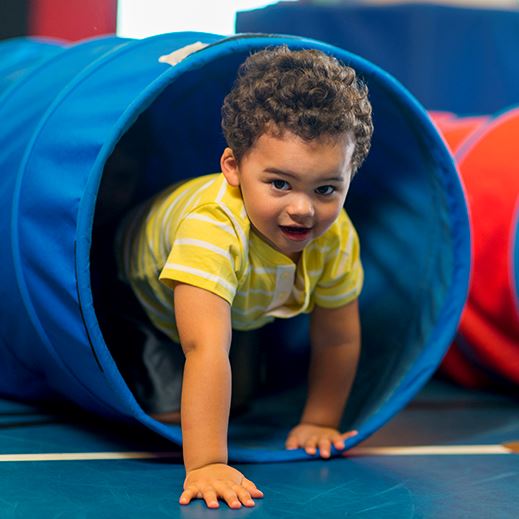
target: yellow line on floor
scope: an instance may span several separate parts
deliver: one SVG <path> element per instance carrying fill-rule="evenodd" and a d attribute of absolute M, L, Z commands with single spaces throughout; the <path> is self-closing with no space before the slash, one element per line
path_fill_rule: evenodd
<path fill-rule="evenodd" d="M 360 447 L 354 448 L 344 453 L 345 457 L 370 456 L 421 456 L 444 455 L 498 455 L 514 453 L 514 449 L 510 448 L 505 445 L 434 445 L 430 446 L 396 447 Z M 72 461 L 150 459 L 180 458 L 179 452 L 96 452 L 52 453 L 16 454 L 6 454 L 0 455 L 0 462 L 26 462 L 49 461 Z"/>

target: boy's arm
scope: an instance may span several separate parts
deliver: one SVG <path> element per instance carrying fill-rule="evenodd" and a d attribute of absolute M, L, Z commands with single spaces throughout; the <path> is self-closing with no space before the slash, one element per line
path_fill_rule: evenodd
<path fill-rule="evenodd" d="M 312 347 L 309 374 L 307 399 L 299 426 L 292 430 L 286 442 L 287 448 L 304 447 L 309 454 L 314 454 L 319 447 L 321 457 L 329 457 L 332 442 L 338 449 L 344 448 L 344 440 L 354 435 L 355 431 L 343 434 L 337 431 L 355 376 L 360 354 L 361 336 L 357 300 L 335 310 L 316 306 L 311 317 L 310 335 Z"/>
<path fill-rule="evenodd" d="M 224 498 L 231 508 L 254 505 L 251 497 L 261 497 L 262 493 L 238 471 L 227 465 L 227 435 L 231 393 L 231 373 L 228 355 L 231 341 L 230 306 L 225 300 L 206 290 L 185 284 L 177 284 L 174 290 L 176 322 L 182 347 L 186 358 L 183 379 L 181 409 L 181 421 L 183 437 L 183 450 L 186 478 L 180 502 L 187 505 L 193 498 L 203 498 L 209 507 L 218 507 L 217 498 Z"/>

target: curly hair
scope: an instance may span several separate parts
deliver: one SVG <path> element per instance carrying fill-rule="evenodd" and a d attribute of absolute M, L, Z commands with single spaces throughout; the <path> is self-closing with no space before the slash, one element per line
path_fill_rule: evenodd
<path fill-rule="evenodd" d="M 285 131 L 289 131 L 306 141 L 321 138 L 333 138 L 348 132 L 353 138 L 355 145 L 352 161 L 352 168 L 355 173 L 366 157 L 370 148 L 373 130 L 370 105 L 367 86 L 358 78 L 354 69 L 343 64 L 335 58 L 317 50 L 304 50 L 292 51 L 284 45 L 262 50 L 250 56 L 240 67 L 232 89 L 225 98 L 221 111 L 223 132 L 228 145 L 239 162 L 262 134 L 267 133 L 279 136 Z"/>

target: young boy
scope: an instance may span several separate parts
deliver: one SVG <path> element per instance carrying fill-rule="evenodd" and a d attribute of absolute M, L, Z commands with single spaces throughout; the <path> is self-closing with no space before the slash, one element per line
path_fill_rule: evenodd
<path fill-rule="evenodd" d="M 255 505 L 253 499 L 262 497 L 262 492 L 239 472 L 227 464 L 227 434 L 231 395 L 231 370 L 229 360 L 232 330 L 254 330 L 277 317 L 286 318 L 311 311 L 311 354 L 308 395 L 300 423 L 291 430 L 286 441 L 286 449 L 304 448 L 307 453 L 329 458 L 331 446 L 344 450 L 344 441 L 356 431 L 342 433 L 337 430 L 355 374 L 360 348 L 360 332 L 357 300 L 363 280 L 357 235 L 343 208 L 352 177 L 368 153 L 372 133 L 371 110 L 366 87 L 358 81 L 354 70 L 317 50 L 291 51 L 285 46 L 260 51 L 247 59 L 222 107 L 222 127 L 228 144 L 220 160 L 222 173 L 199 177 L 169 188 L 131 214 L 121 226 L 121 270 L 151 323 L 168 339 L 172 357 L 180 352 L 183 358 L 169 361 L 165 352 L 155 355 L 157 372 L 167 365 L 183 364 L 181 409 L 174 397 L 164 405 L 147 407 L 158 420 L 181 423 L 186 477 L 180 503 L 187 504 L 194 498 L 203 498 L 209 507 L 216 508 L 220 497 L 232 508 Z M 182 352 L 171 340 L 181 344 Z"/>

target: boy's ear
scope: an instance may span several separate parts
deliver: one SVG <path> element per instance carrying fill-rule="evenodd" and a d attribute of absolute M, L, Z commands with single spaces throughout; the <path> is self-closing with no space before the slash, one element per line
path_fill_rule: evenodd
<path fill-rule="evenodd" d="M 229 184 L 234 187 L 238 187 L 240 183 L 239 180 L 239 173 L 238 162 L 231 148 L 226 147 L 223 152 L 220 160 L 220 164 L 222 172 L 226 179 Z"/>

